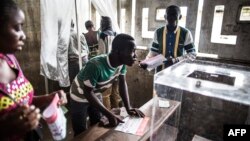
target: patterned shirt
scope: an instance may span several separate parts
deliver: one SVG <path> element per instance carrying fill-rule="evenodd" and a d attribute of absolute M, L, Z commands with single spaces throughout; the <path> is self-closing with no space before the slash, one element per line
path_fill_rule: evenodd
<path fill-rule="evenodd" d="M 87 44 L 89 48 L 89 59 L 93 58 L 93 57 L 97 56 L 98 52 L 98 45 L 99 35 L 98 31 L 89 31 L 88 33 L 84 34 L 85 38 L 86 38 Z"/>
<path fill-rule="evenodd" d="M 9 95 L 17 102 L 21 104 L 27 104 L 31 105 L 34 93 L 34 92 L 33 88 L 31 84 L 25 77 L 14 55 L 7 55 L 0 53 L 0 58 L 3 60 L 5 60 L 11 69 L 15 70 L 16 73 L 17 71 L 17 75 L 16 79 L 7 84 L 0 83 L 0 88 L 4 93 Z M 3 114 L 8 112 L 16 108 L 17 108 L 17 104 L 12 100 L 1 92 L 0 93 L 0 116 Z"/>
<path fill-rule="evenodd" d="M 104 54 L 99 56 L 98 56 L 91 59 L 81 70 L 76 77 L 73 82 L 70 90 L 70 94 L 72 99 L 79 102 L 88 102 L 84 95 L 83 88 L 85 86 L 87 86 L 93 88 L 94 92 L 97 96 L 101 94 L 108 88 L 112 86 L 112 82 L 120 75 L 125 75 L 126 73 L 126 66 L 124 65 L 119 66 L 115 68 L 110 65 L 110 61 L 108 55 Z"/>

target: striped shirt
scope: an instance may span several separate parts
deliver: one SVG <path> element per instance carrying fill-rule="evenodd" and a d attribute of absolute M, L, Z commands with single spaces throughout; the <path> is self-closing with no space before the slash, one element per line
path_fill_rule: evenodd
<path fill-rule="evenodd" d="M 108 55 L 104 54 L 93 58 L 84 66 L 78 74 L 76 78 L 74 80 L 71 87 L 70 92 L 71 99 L 72 99 L 78 102 L 88 102 L 84 95 L 83 88 L 86 86 L 93 88 L 94 92 L 97 96 L 102 94 L 106 89 L 112 86 L 112 82 L 120 75 L 125 75 L 126 73 L 126 66 L 124 65 L 119 66 L 115 68 L 110 65 L 110 61 Z"/>

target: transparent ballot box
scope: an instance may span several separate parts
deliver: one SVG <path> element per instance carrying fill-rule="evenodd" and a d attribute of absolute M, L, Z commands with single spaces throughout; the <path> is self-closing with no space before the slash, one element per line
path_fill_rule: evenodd
<path fill-rule="evenodd" d="M 171 101 L 177 101 L 181 103 L 181 106 L 175 110 L 175 112 L 161 125 L 164 129 L 158 132 L 153 132 L 155 126 L 158 122 L 153 118 L 157 117 L 158 112 L 153 112 L 151 125 L 152 129 L 151 140 L 167 140 L 190 141 L 194 138 L 200 137 L 212 140 L 221 141 L 223 140 L 223 126 L 226 124 L 250 124 L 250 112 L 249 108 L 250 102 L 250 68 L 245 66 L 221 63 L 213 61 L 196 60 L 185 60 L 163 70 L 154 75 L 154 95 L 155 107 L 159 106 L 159 99 Z M 153 111 L 158 108 L 153 108 L 152 111 Z M 166 138 L 170 136 L 172 138 Z"/>

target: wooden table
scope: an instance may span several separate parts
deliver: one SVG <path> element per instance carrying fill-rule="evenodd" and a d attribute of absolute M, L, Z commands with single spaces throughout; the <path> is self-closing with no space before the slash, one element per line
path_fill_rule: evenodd
<path fill-rule="evenodd" d="M 77 141 L 93 141 L 97 140 L 97 141 L 101 140 L 110 141 L 130 141 L 147 140 L 150 136 L 150 129 L 152 117 L 152 110 L 154 102 L 152 98 L 150 101 L 149 101 L 141 107 L 140 106 L 140 110 L 148 117 L 151 117 L 145 129 L 145 132 L 143 136 L 139 136 L 131 134 L 123 133 L 124 132 L 115 131 L 114 128 L 108 128 L 100 127 L 97 125 L 93 126 L 86 131 L 79 135 L 72 140 Z M 170 107 L 168 108 L 162 108 L 158 107 L 158 100 L 154 100 L 156 101 L 155 105 L 156 105 L 155 111 L 154 122 L 154 132 L 160 128 L 163 124 L 174 112 L 180 105 L 180 102 L 170 100 Z"/>

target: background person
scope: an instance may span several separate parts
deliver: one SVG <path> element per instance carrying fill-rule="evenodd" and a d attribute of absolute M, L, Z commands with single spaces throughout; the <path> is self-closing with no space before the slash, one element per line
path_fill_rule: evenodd
<path fill-rule="evenodd" d="M 72 20 L 71 23 L 71 29 L 69 45 L 68 52 L 68 60 L 69 72 L 70 82 L 71 84 L 73 80 L 80 70 L 79 67 L 79 53 L 82 59 L 82 66 L 83 66 L 87 63 L 88 59 L 89 49 L 84 35 L 82 34 L 80 35 L 80 39 L 81 55 L 78 50 L 77 33 L 74 29 L 74 24 Z"/>
<path fill-rule="evenodd" d="M 101 30 L 99 42 L 99 54 L 108 54 L 111 50 L 112 46 L 112 42 L 116 35 L 116 32 L 114 31 L 112 27 L 112 23 L 111 18 L 106 16 L 102 16 L 101 23 Z M 103 103 L 108 109 L 117 108 L 121 105 L 121 97 L 119 96 L 118 83 L 118 79 L 114 80 L 116 81 L 113 81 L 112 87 L 111 87 L 104 92 L 103 95 Z"/>
<path fill-rule="evenodd" d="M 178 25 L 179 21 L 182 17 L 181 12 L 179 7 L 175 5 L 172 5 L 166 8 L 166 12 L 164 16 L 165 19 L 167 24 L 164 26 L 159 28 L 155 31 L 152 45 L 146 59 L 153 57 L 159 54 L 161 54 L 167 58 L 167 61 L 164 62 L 164 65 L 158 67 L 156 71 L 159 71 L 178 62 L 184 58 L 185 58 L 185 53 L 187 53 L 187 56 L 191 56 L 189 57 L 195 56 L 195 49 L 192 35 L 190 31 L 186 28 L 182 27 Z M 140 66 L 145 69 L 147 68 L 147 65 L 141 63 Z"/>
<path fill-rule="evenodd" d="M 94 25 L 92 21 L 88 20 L 90 21 L 86 21 L 85 23 L 85 26 L 88 31 L 88 32 L 83 35 L 85 36 L 89 49 L 89 57 L 90 59 L 96 56 L 97 56 L 98 52 L 98 40 L 99 36 L 98 31 L 95 31 Z"/>

